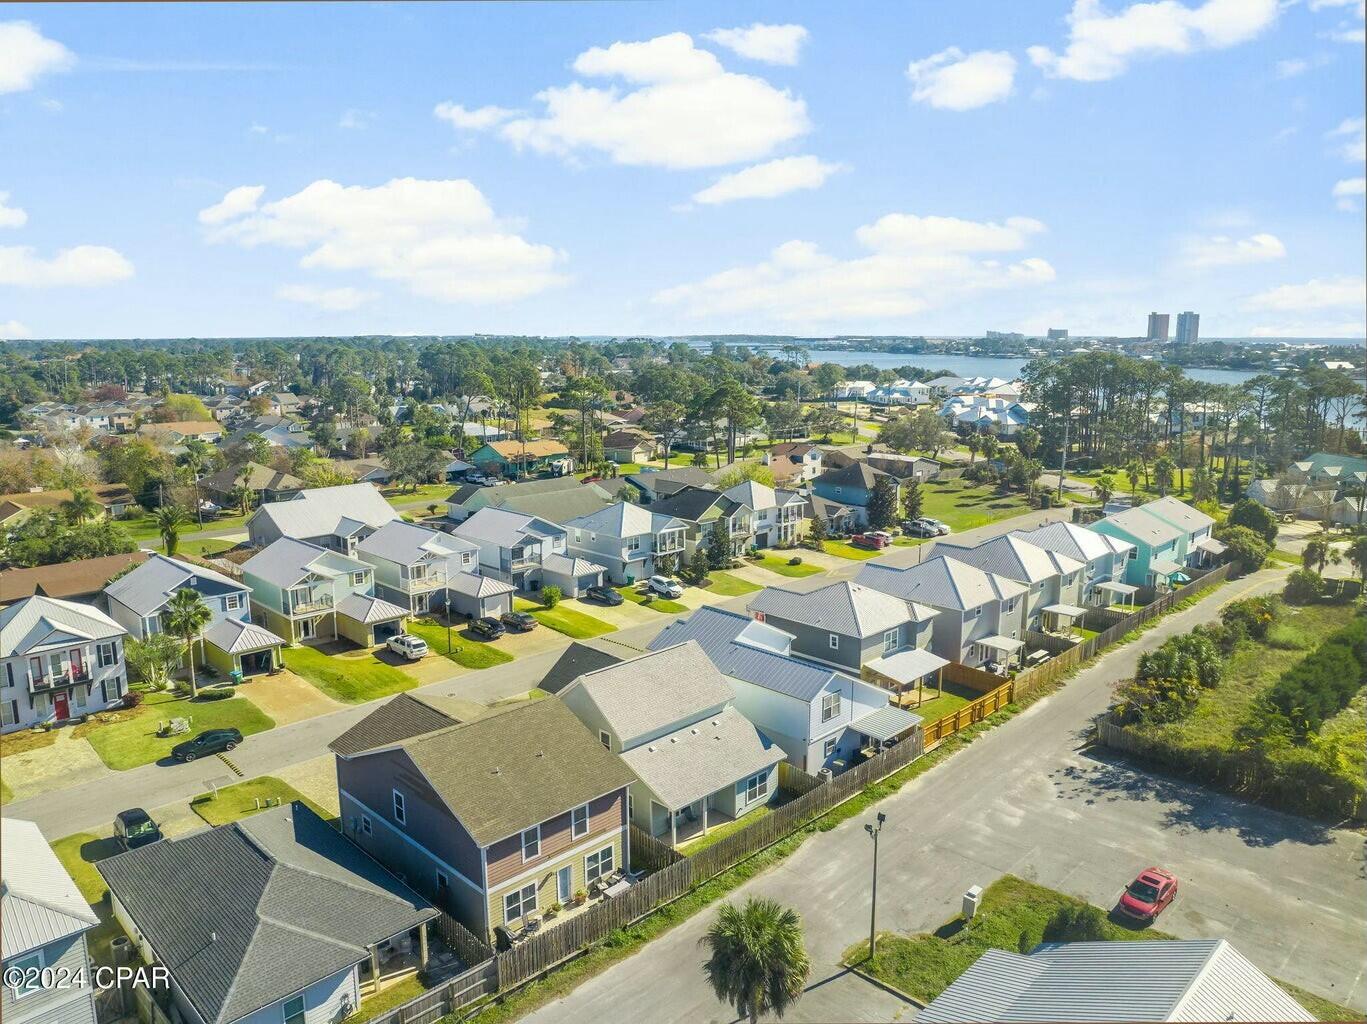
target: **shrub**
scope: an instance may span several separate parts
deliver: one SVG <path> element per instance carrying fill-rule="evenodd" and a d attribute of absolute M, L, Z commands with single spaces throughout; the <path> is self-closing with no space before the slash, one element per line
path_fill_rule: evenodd
<path fill-rule="evenodd" d="M 1294 604 L 1307 604 L 1319 599 L 1324 589 L 1324 582 L 1321 576 L 1312 570 L 1304 569 L 1298 569 L 1291 573 L 1283 592 L 1284 600 Z"/>
<path fill-rule="evenodd" d="M 1226 560 L 1238 562 L 1241 571 L 1246 573 L 1255 571 L 1263 566 L 1271 551 L 1271 543 L 1265 540 L 1263 536 L 1248 527 L 1237 525 L 1225 525 L 1215 530 L 1217 538 L 1227 545 Z"/>
<path fill-rule="evenodd" d="M 1207 633 L 1194 631 L 1188 634 L 1171 637 L 1158 648 L 1142 655 L 1139 660 L 1136 679 L 1140 681 L 1161 680 L 1173 681 L 1191 680 L 1206 688 L 1217 686 L 1223 674 L 1224 660 L 1219 649 Z"/>
<path fill-rule="evenodd" d="M 197 699 L 200 701 L 210 702 L 222 700 L 229 698 L 233 696 L 233 692 L 230 688 L 224 687 L 214 687 L 200 690 Z"/>
<path fill-rule="evenodd" d="M 1348 626 L 1329 637 L 1322 645 L 1281 676 L 1268 692 L 1268 699 L 1289 721 L 1296 736 L 1301 739 L 1318 730 L 1324 722 L 1347 706 L 1359 688 L 1367 662 L 1363 647 L 1367 645 L 1367 621 L 1359 617 Z"/>
<path fill-rule="evenodd" d="M 144 700 L 144 695 L 141 691 L 135 690 L 129 690 L 122 696 L 122 703 L 125 708 L 130 709 L 136 708 L 142 704 Z"/>
<path fill-rule="evenodd" d="M 1278 530 L 1277 517 L 1263 506 L 1252 500 L 1245 498 L 1235 503 L 1225 521 L 1229 527 L 1245 527 L 1257 534 L 1270 546 L 1275 543 Z"/>
<path fill-rule="evenodd" d="M 1159 724 L 1177 721 L 1192 713 L 1200 698 L 1200 686 L 1193 677 L 1178 679 L 1156 678 L 1134 680 L 1120 684 L 1115 691 L 1118 699 L 1112 710 L 1121 724 L 1137 723 Z"/>
<path fill-rule="evenodd" d="M 793 566 L 797 566 L 802 564 L 803 560 L 801 556 L 792 556 L 788 561 L 788 565 Z"/>
<path fill-rule="evenodd" d="M 1274 596 L 1269 595 L 1240 600 L 1231 603 L 1221 611 L 1221 620 L 1228 629 L 1239 632 L 1243 635 L 1258 640 L 1267 638 L 1270 629 L 1278 620 L 1282 613 L 1281 602 Z"/>
<path fill-rule="evenodd" d="M 1043 942 L 1067 942 L 1100 941 L 1108 938 L 1106 914 L 1100 908 L 1086 903 L 1061 905 L 1052 915 L 1043 932 Z"/>
<path fill-rule="evenodd" d="M 544 606 L 549 609 L 553 609 L 560 601 L 562 597 L 562 591 L 558 586 L 550 585 L 542 588 L 541 595 Z"/>

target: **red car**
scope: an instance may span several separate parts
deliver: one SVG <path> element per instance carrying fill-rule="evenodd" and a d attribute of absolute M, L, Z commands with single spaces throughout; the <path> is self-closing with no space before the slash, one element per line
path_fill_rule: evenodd
<path fill-rule="evenodd" d="M 1178 891 L 1178 880 L 1174 875 L 1160 868 L 1150 867 L 1140 872 L 1136 878 L 1121 894 L 1116 908 L 1118 912 L 1132 919 L 1150 924 L 1172 901 Z"/>
<path fill-rule="evenodd" d="M 890 541 L 886 536 L 875 533 L 861 533 L 851 537 L 850 542 L 852 546 L 873 550 L 880 550 L 887 547 Z"/>

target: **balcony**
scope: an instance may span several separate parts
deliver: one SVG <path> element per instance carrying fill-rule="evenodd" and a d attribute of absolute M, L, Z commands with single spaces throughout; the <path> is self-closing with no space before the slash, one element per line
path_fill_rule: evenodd
<path fill-rule="evenodd" d="M 30 692 L 35 694 L 70 688 L 75 685 L 83 685 L 90 682 L 92 677 L 88 669 L 83 668 L 80 672 L 74 673 L 69 671 L 55 674 L 50 672 L 35 677 L 30 674 Z"/>
<path fill-rule="evenodd" d="M 421 593 L 444 587 L 447 579 L 447 574 L 444 568 L 430 571 L 422 577 L 405 577 L 400 584 L 400 588 L 407 593 Z"/>
<path fill-rule="evenodd" d="M 288 614 L 294 616 L 329 611 L 333 606 L 333 596 L 329 593 L 316 593 L 296 596 L 291 594 Z"/>

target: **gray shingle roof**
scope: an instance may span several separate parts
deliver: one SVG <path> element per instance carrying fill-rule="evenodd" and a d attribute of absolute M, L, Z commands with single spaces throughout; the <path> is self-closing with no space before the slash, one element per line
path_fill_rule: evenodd
<path fill-rule="evenodd" d="M 228 1024 L 366 959 L 368 945 L 394 936 L 436 916 L 435 910 L 300 802 L 221 827 L 146 846 L 100 862 L 97 869 L 198 1013 L 211 1024 Z"/>
<path fill-rule="evenodd" d="M 934 616 L 934 609 L 849 581 L 838 581 L 808 592 L 800 593 L 780 588 L 767 588 L 754 596 L 747 607 L 750 611 L 775 616 L 844 635 L 865 638 L 879 634 L 910 621 L 921 622 Z"/>
<path fill-rule="evenodd" d="M 153 615 L 168 602 L 175 592 L 188 586 L 205 595 L 246 592 L 248 588 L 226 576 L 206 567 L 181 561 L 155 552 L 144 562 L 105 588 L 105 593 L 141 616 Z"/>
<path fill-rule="evenodd" d="M 1033 584 L 1061 575 L 1072 574 L 1085 568 L 1084 563 L 1073 558 L 1035 545 L 1018 536 L 1006 535 L 990 539 L 971 547 L 942 542 L 937 545 L 937 550 L 945 556 L 1016 581 Z"/>
<path fill-rule="evenodd" d="M 942 556 L 937 556 L 918 565 L 901 569 L 874 563 L 865 564 L 856 578 L 857 583 L 908 600 L 922 602 L 937 608 L 960 611 L 981 606 L 989 601 L 1008 599 L 1026 594 L 1026 587 L 1016 581 L 989 573 L 960 561 Z"/>
<path fill-rule="evenodd" d="M 564 652 L 536 687 L 548 693 L 558 694 L 568 685 L 583 674 L 618 664 L 625 659 L 616 655 L 575 641 Z"/>
<path fill-rule="evenodd" d="M 738 507 L 738 503 L 725 498 L 722 493 L 708 487 L 687 486 L 665 497 L 656 499 L 650 506 L 653 510 L 663 515 L 668 515 L 687 522 L 696 522 L 710 509 L 715 505 L 729 502 L 731 507 Z"/>
<path fill-rule="evenodd" d="M 671 810 L 676 810 L 784 760 L 784 752 L 765 737 L 736 708 L 728 707 L 716 714 L 623 753 L 622 759 L 650 790 Z"/>
<path fill-rule="evenodd" d="M 400 694 L 379 707 L 339 736 L 329 745 L 329 749 L 342 756 L 348 756 L 380 747 L 393 745 L 398 742 L 456 724 L 461 720 L 430 700 L 411 694 Z"/>
<path fill-rule="evenodd" d="M 21 954 L 86 930 L 98 924 L 98 919 L 34 822 L 13 818 L 0 819 L 0 918 L 5 922 L 0 934 L 0 957 L 6 961 Z"/>
<path fill-rule="evenodd" d="M 0 610 L 0 658 L 6 658 L 74 638 L 81 640 L 102 640 L 125 635 L 125 629 L 110 617 L 92 606 L 35 595 Z"/>

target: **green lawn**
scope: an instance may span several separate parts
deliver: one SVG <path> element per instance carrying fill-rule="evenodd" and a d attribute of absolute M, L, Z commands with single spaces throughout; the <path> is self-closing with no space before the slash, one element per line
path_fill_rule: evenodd
<path fill-rule="evenodd" d="M 918 708 L 907 704 L 907 709 L 922 718 L 924 722 L 931 723 L 952 713 L 984 695 L 968 688 L 946 683 L 943 687 L 943 694 L 937 694 L 933 686 L 927 685 L 924 692 L 926 699 Z"/>
<path fill-rule="evenodd" d="M 219 789 L 216 794 L 204 793 L 191 800 L 191 809 L 209 825 L 215 826 L 238 820 L 263 810 L 268 800 L 286 803 L 299 800 L 326 820 L 332 816 L 280 779 L 270 776 L 263 776 Z"/>
<path fill-rule="evenodd" d="M 104 881 L 95 867 L 95 863 L 121 852 L 118 845 L 112 838 L 99 838 L 89 833 L 77 833 L 54 841 L 51 845 L 60 862 L 75 882 L 84 899 L 92 905 L 101 903 L 107 891 Z"/>
<path fill-rule="evenodd" d="M 672 600 L 657 596 L 649 600 L 650 595 L 638 592 L 634 586 L 628 585 L 615 588 L 626 600 L 638 605 L 642 605 L 656 611 L 667 614 L 673 614 L 688 611 L 687 606 Z"/>
<path fill-rule="evenodd" d="M 246 515 L 236 514 L 216 518 L 206 517 L 201 531 L 197 519 L 192 516 L 181 533 L 181 545 L 185 544 L 187 539 L 200 532 L 217 531 L 235 529 L 245 529 Z M 146 514 L 132 519 L 117 521 L 130 535 L 136 542 L 160 541 L 160 534 L 152 517 Z"/>
<path fill-rule="evenodd" d="M 561 603 L 551 610 L 538 603 L 518 598 L 515 604 L 516 610 L 529 612 L 544 626 L 575 639 L 585 639 L 603 635 L 615 631 L 616 627 L 602 620 Z"/>
<path fill-rule="evenodd" d="M 192 555 L 204 558 L 211 558 L 231 549 L 236 546 L 236 542 L 217 538 L 206 538 L 180 542 L 177 553 Z"/>
<path fill-rule="evenodd" d="M 1030 511 L 1028 499 L 1020 493 L 1000 494 L 994 486 L 973 484 L 960 480 L 931 480 L 922 484 L 922 515 L 940 520 L 958 533 Z"/>
<path fill-rule="evenodd" d="M 709 574 L 710 586 L 706 588 L 709 592 L 725 596 L 738 596 L 759 591 L 762 587 L 733 574 L 718 570 Z"/>
<path fill-rule="evenodd" d="M 422 485 L 411 491 L 405 488 L 394 487 L 384 488 L 381 493 L 394 506 L 400 508 L 418 508 L 425 511 L 428 504 L 436 504 L 445 509 L 445 501 L 456 489 L 457 485 L 447 483 Z"/>
<path fill-rule="evenodd" d="M 344 655 L 329 655 L 313 647 L 300 645 L 283 649 L 284 666 L 336 700 L 348 703 L 361 703 L 407 690 L 418 684 L 415 678 L 382 661 L 371 650 Z"/>
<path fill-rule="evenodd" d="M 426 989 L 417 976 L 413 975 L 373 995 L 362 995 L 360 1006 L 357 1012 L 343 1019 L 342 1024 L 361 1024 L 406 1003 L 422 994 Z"/>
<path fill-rule="evenodd" d="M 681 844 L 677 848 L 680 853 L 686 856 L 691 856 L 739 830 L 748 826 L 762 817 L 773 812 L 770 805 L 764 805 L 735 820 L 711 827 L 706 836 L 702 836 Z"/>
<path fill-rule="evenodd" d="M 149 693 L 141 706 L 130 711 L 115 712 L 116 722 L 99 722 L 94 719 L 77 727 L 78 735 L 85 737 L 107 766 L 115 770 L 123 770 L 158 761 L 167 756 L 173 746 L 205 730 L 235 727 L 245 736 L 273 728 L 276 723 L 247 699 L 237 696 L 215 701 L 198 701 L 168 693 Z M 179 736 L 157 737 L 156 732 L 158 723 L 176 717 L 190 718 L 190 732 Z"/>
<path fill-rule="evenodd" d="M 921 538 L 906 536 L 896 536 L 893 541 L 894 546 L 903 547 L 916 547 L 928 542 L 928 538 Z"/>
<path fill-rule="evenodd" d="M 867 560 L 878 556 L 881 552 L 877 550 L 866 549 L 855 546 L 846 541 L 828 540 L 823 542 L 823 550 L 828 554 L 852 560 Z"/>
<path fill-rule="evenodd" d="M 466 668 L 478 670 L 514 661 L 513 656 L 489 643 L 469 636 L 467 627 L 453 624 L 450 631 L 451 651 L 447 650 L 447 628 L 443 623 L 432 619 L 419 619 L 408 622 L 407 631 L 425 640 L 432 651 Z"/>
<path fill-rule="evenodd" d="M 796 578 L 801 578 L 821 573 L 823 569 L 817 566 L 804 563 L 796 565 L 790 565 L 788 560 L 792 557 L 803 557 L 800 553 L 786 557 L 765 554 L 754 564 L 759 565 L 768 570 L 787 577 Z"/>

